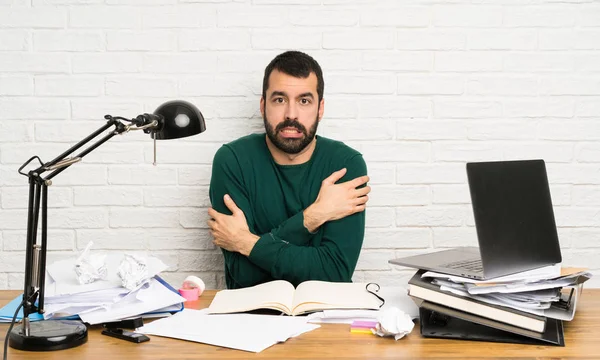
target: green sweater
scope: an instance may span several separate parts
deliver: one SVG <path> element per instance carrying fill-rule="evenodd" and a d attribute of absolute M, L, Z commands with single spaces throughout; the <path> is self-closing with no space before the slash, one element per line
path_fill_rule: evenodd
<path fill-rule="evenodd" d="M 340 183 L 367 174 L 366 165 L 360 153 L 340 142 L 318 136 L 314 153 L 308 162 L 297 165 L 277 165 L 267 147 L 265 134 L 253 134 L 224 145 L 218 150 L 214 158 L 210 186 L 210 198 L 213 208 L 220 213 L 231 214 L 224 203 L 223 196 L 228 193 L 240 209 L 244 212 L 250 231 L 260 237 L 248 257 L 239 253 L 223 250 L 227 288 L 240 288 L 280 279 L 287 280 L 295 286 L 306 280 L 320 280 L 336 282 L 350 282 L 358 259 L 364 236 L 365 212 L 356 213 L 339 220 L 327 222 L 314 233 L 310 233 L 304 226 L 303 211 L 316 200 L 322 181 L 336 171 L 346 167 L 347 171 Z"/>

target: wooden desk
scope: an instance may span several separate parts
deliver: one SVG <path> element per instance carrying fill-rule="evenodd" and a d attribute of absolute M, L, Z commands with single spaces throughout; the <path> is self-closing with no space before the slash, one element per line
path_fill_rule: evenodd
<path fill-rule="evenodd" d="M 136 344 L 101 335 L 99 326 L 90 327 L 88 342 L 80 347 L 60 351 L 39 353 L 19 351 L 9 347 L 9 360 L 30 359 L 94 359 L 98 360 L 135 359 L 244 359 L 248 358 L 295 359 L 458 359 L 600 359 L 600 289 L 584 289 L 574 322 L 565 322 L 565 347 L 507 344 L 422 338 L 417 327 L 406 337 L 398 341 L 388 338 L 382 338 L 368 334 L 353 334 L 349 332 L 349 325 L 325 324 L 320 328 L 267 349 L 257 354 L 196 343 L 152 336 L 149 342 Z M 216 291 L 207 291 L 198 301 L 185 304 L 189 308 L 201 309 L 208 306 Z M 21 292 L 15 291 L 0 291 L 0 306 L 17 296 Z M 0 339 L 4 340 L 8 326 L 4 324 L 0 326 Z"/>

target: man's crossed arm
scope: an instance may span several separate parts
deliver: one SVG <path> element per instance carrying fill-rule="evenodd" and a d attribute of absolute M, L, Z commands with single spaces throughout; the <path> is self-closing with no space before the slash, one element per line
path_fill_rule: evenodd
<path fill-rule="evenodd" d="M 364 211 L 368 200 L 368 194 L 371 190 L 369 186 L 358 187 L 367 183 L 370 178 L 365 175 L 342 183 L 336 184 L 346 173 L 346 167 L 333 173 L 322 182 L 316 201 L 303 211 L 304 219 L 304 226 L 309 232 L 314 233 L 326 222 L 340 219 L 358 212 Z M 208 213 L 209 217 L 208 224 L 215 245 L 231 252 L 237 252 L 245 256 L 249 256 L 255 244 L 260 237 L 250 232 L 245 215 L 228 194 L 224 194 L 224 204 L 233 214 L 229 215 L 220 213 L 213 208 L 209 208 Z"/>

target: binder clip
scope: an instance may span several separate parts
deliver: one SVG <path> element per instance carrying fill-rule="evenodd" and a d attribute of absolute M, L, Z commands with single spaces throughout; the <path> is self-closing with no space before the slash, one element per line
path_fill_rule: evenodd
<path fill-rule="evenodd" d="M 573 296 L 575 289 L 571 288 L 567 298 L 563 298 L 563 295 L 567 295 L 561 293 L 561 295 L 559 301 L 552 304 L 553 306 L 554 307 L 565 310 L 569 310 L 570 309 Z"/>

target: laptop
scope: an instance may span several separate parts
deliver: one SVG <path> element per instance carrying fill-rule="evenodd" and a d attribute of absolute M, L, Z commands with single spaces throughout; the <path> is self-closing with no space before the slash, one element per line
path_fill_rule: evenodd
<path fill-rule="evenodd" d="M 544 160 L 522 160 L 516 161 L 478 162 L 466 163 L 466 169 L 479 247 L 468 247 L 451 249 L 432 253 L 390 260 L 388 263 L 481 280 L 489 279 L 555 264 L 562 261 L 561 253 L 551 199 L 545 164 Z"/>

